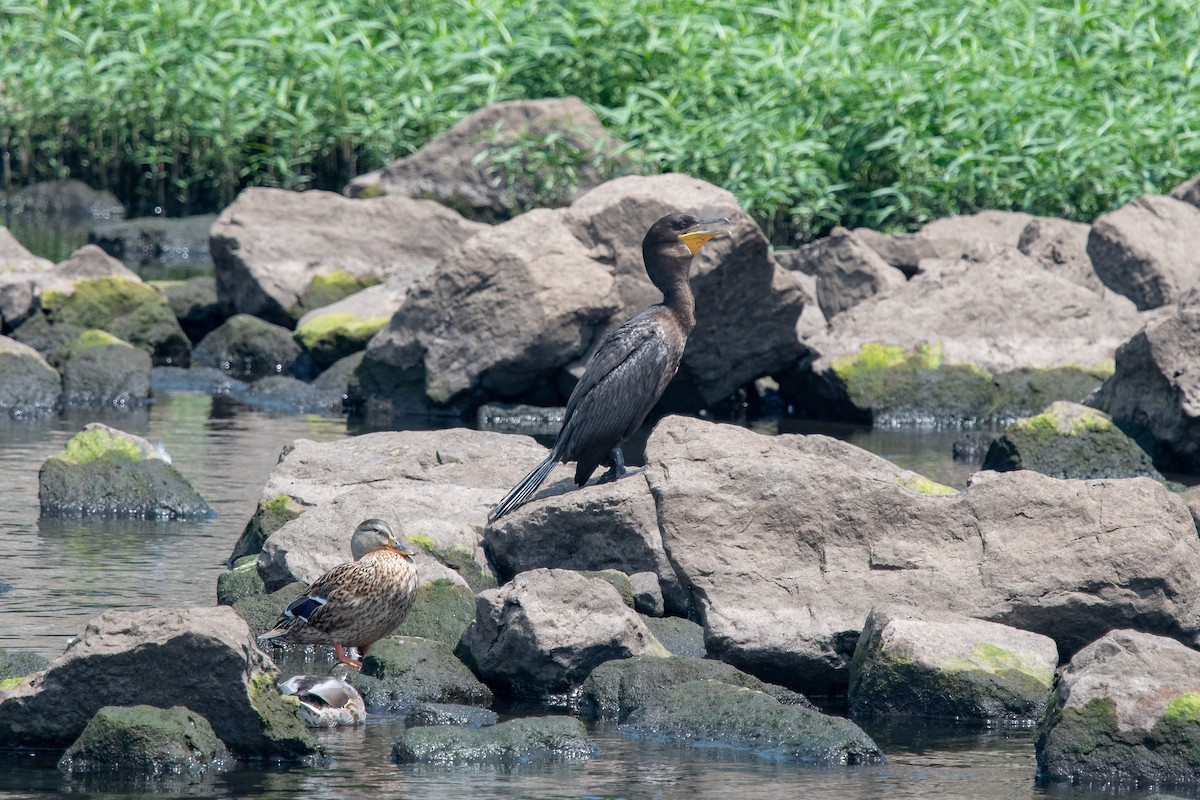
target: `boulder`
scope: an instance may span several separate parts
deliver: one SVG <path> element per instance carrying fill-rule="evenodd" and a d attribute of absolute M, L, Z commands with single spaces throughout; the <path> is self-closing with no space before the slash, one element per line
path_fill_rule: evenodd
<path fill-rule="evenodd" d="M 1087 247 L 1096 272 L 1107 287 L 1133 301 L 1139 310 L 1153 309 L 1176 301 L 1200 282 L 1200 208 L 1172 197 L 1157 195 L 1145 195 L 1101 217 L 1093 223 Z"/>
<path fill-rule="evenodd" d="M 72 294 L 80 281 L 98 280 L 104 278 L 119 278 L 141 284 L 142 278 L 118 259 L 112 257 L 94 245 L 84 245 L 73 252 L 70 258 L 58 264 L 48 272 L 38 276 L 37 282 L 39 293 L 51 290 L 66 295 Z"/>
<path fill-rule="evenodd" d="M 620 730 L 642 737 L 689 743 L 697 747 L 739 748 L 759 758 L 826 766 L 882 763 L 887 759 L 869 736 L 850 720 L 823 714 L 808 705 L 784 705 L 766 693 L 711 680 L 698 680 L 671 686 L 656 694 L 630 715 Z"/>
<path fill-rule="evenodd" d="M 63 405 L 93 408 L 112 407 L 131 408 L 145 405 L 150 400 L 152 365 L 149 353 L 103 331 L 91 329 L 83 332 L 68 349 L 62 369 L 62 401 Z"/>
<path fill-rule="evenodd" d="M 278 413 L 340 415 L 344 409 L 344 392 L 336 388 L 323 388 L 315 383 L 309 383 L 294 377 L 283 375 L 275 375 L 262 378 L 251 383 L 244 392 L 233 396 L 240 403 Z"/>
<path fill-rule="evenodd" d="M 288 329 L 242 312 L 231 317 L 201 340 L 192 351 L 192 360 L 197 366 L 221 369 L 234 378 L 251 381 L 268 376 L 291 374 L 296 367 L 303 351 Z"/>
<path fill-rule="evenodd" d="M 0 321 L 3 331 L 10 332 L 23 321 L 33 310 L 36 298 L 35 282 L 38 275 L 51 269 L 54 264 L 50 260 L 36 256 L 19 243 L 7 227 L 0 226 Z"/>
<path fill-rule="evenodd" d="M 405 728 L 421 727 L 437 725 L 455 725 L 476 728 L 497 724 L 498 716 L 494 711 L 473 706 L 439 703 L 419 703 L 404 718 Z"/>
<path fill-rule="evenodd" d="M 435 200 L 472 218 L 492 223 L 505 220 L 533 207 L 555 207 L 569 204 L 576 194 L 596 186 L 617 167 L 620 142 L 607 133 L 594 112 L 577 97 L 500 101 L 473 112 L 409 156 L 390 163 L 385 169 L 353 178 L 344 190 L 349 197 L 370 197 L 383 194 Z"/>
<path fill-rule="evenodd" d="M 501 587 L 478 594 L 475 619 L 463 634 L 457 653 L 485 682 L 504 693 L 542 697 L 566 691 L 581 683 L 594 668 L 605 661 L 645 654 L 668 655 L 635 613 L 625 605 L 617 591 L 605 581 L 565 570 L 537 569 L 522 573 Z"/>
<path fill-rule="evenodd" d="M 596 667 L 580 687 L 579 706 L 589 716 L 625 721 L 632 713 L 650 704 L 668 688 L 692 681 L 715 681 L 768 694 L 786 705 L 812 706 L 803 696 L 784 688 L 768 684 L 723 662 L 694 657 L 668 657 L 636 656 L 632 658 L 606 662 Z"/>
<path fill-rule="evenodd" d="M 145 777 L 169 778 L 184 775 L 191 777 L 232 766 L 234 760 L 205 717 L 182 706 L 163 708 L 140 704 L 126 707 L 108 706 L 99 709 L 58 762 L 58 769 L 73 773 L 131 773 Z"/>
<path fill-rule="evenodd" d="M 914 233 L 887 234 L 860 227 L 853 231 L 860 241 L 880 255 L 887 263 L 901 271 L 910 278 L 924 269 L 923 263 L 929 260 L 952 260 L 985 261 L 1009 249 L 1016 249 L 1023 231 L 1028 224 L 1038 218 L 1025 213 L 994 210 L 987 210 L 978 212 L 933 220 Z"/>
<path fill-rule="evenodd" d="M 82 181 L 74 179 L 59 179 L 35 183 L 18 190 L 10 196 L 9 201 L 15 214 L 63 218 L 98 220 L 123 219 L 126 210 L 112 192 L 91 187 Z"/>
<path fill-rule="evenodd" d="M 1045 217 L 1033 217 L 1021 233 L 1016 246 L 1020 251 L 1034 259 L 1048 270 L 1095 292 L 1103 293 L 1105 288 L 1094 268 L 1087 250 L 1091 227 L 1084 223 L 1069 220 Z"/>
<path fill-rule="evenodd" d="M 324 306 L 392 276 L 407 283 L 418 281 L 463 241 L 485 226 L 465 220 L 457 213 L 434 202 L 393 196 L 359 203 L 325 191 L 292 192 L 279 189 L 248 188 L 222 213 L 211 228 L 210 245 L 216 273 L 218 299 L 234 313 L 250 314 L 289 328 L 307 311 Z"/>
<path fill-rule="evenodd" d="M 97 246 L 113 257 L 136 268 L 142 273 L 192 270 L 197 271 L 210 269 L 212 262 L 209 246 L 209 232 L 217 217 L 214 213 L 172 218 L 157 216 L 93 223 L 87 232 L 88 242 Z"/>
<path fill-rule="evenodd" d="M 1117 350 L 1114 373 L 1088 403 L 1111 415 L 1114 422 L 1146 449 L 1163 468 L 1194 472 L 1200 469 L 1200 292 L 1192 292 L 1165 318 L 1150 323 Z"/>
<path fill-rule="evenodd" d="M 182 705 L 207 719 L 216 734 L 237 757 L 300 758 L 316 752 L 315 743 L 276 689 L 274 665 L 256 646 L 245 623 L 227 606 L 207 608 L 109 611 L 94 619 L 45 670 L 16 687 L 0 692 L 0 739 L 14 747 L 67 747 L 78 738 L 94 715 L 105 706 L 151 705 L 164 709 Z"/>
<path fill-rule="evenodd" d="M 940 610 L 932 613 L 917 608 L 891 606 L 874 608 L 868 616 L 850 667 L 848 696 L 851 710 L 855 716 L 873 714 L 1016 722 L 1033 722 L 1045 709 L 1059 658 L 1055 642 L 1046 636 Z"/>
<path fill-rule="evenodd" d="M 257 571 L 257 559 L 253 556 L 243 556 L 235 561 L 229 570 L 219 575 L 217 581 L 216 593 L 217 605 L 234 605 L 238 600 L 265 593 L 265 585 Z"/>
<path fill-rule="evenodd" d="M 365 349 L 369 340 L 390 321 L 394 313 L 402 306 L 408 287 L 405 281 L 392 277 L 383 283 L 371 286 L 329 305 L 309 311 L 297 321 L 294 337 L 321 369 L 327 368 L 340 359 Z"/>
<path fill-rule="evenodd" d="M 200 275 L 181 280 L 151 280 L 149 284 L 165 295 L 172 310 L 182 329 L 191 342 L 198 342 L 224 322 L 229 316 L 217 297 L 215 278 L 211 275 Z"/>
<path fill-rule="evenodd" d="M 990 245 L 998 249 L 1015 247 L 1026 226 L 1034 219 L 1031 214 L 1000 210 L 984 210 L 978 212 L 936 219 L 924 225 L 919 231 L 919 235 L 935 241 L 966 243 L 970 246 Z"/>
<path fill-rule="evenodd" d="M 1176 186 L 1170 193 L 1171 197 L 1182 201 L 1194 206 L 1200 207 L 1200 174 Z"/>
<path fill-rule="evenodd" d="M 905 284 L 905 274 L 888 263 L 851 231 L 838 226 L 828 236 L 798 248 L 793 260 L 794 267 L 816 278 L 816 298 L 827 320 L 871 296 Z"/>
<path fill-rule="evenodd" d="M 0 336 L 0 408 L 10 416 L 21 417 L 49 413 L 57 409 L 61 397 L 62 385 L 59 373 L 32 347 L 5 336 Z"/>
<path fill-rule="evenodd" d="M 688 599 L 663 548 L 654 503 L 642 474 L 633 474 L 622 480 L 576 488 L 571 477 L 564 477 L 537 495 L 546 502 L 532 502 L 490 524 L 485 530 L 484 545 L 499 580 L 506 581 L 518 574 L 535 568 L 555 568 L 581 571 L 614 569 L 630 575 L 643 572 L 655 573 L 667 613 L 687 615 Z"/>
<path fill-rule="evenodd" d="M 1174 640 L 1131 630 L 1115 630 L 1078 652 L 1061 672 L 1047 713 L 1040 722 L 1036 748 L 1039 772 L 1043 777 L 1112 786 L 1195 784 L 1200 782 L 1200 653 Z"/>
<path fill-rule="evenodd" d="M 705 645 L 703 628 L 697 623 L 681 617 L 657 617 L 642 615 L 643 621 L 651 632 L 671 655 L 699 658 L 706 658 L 708 654 Z"/>
<path fill-rule="evenodd" d="M 1027 469 L 1058 478 L 1122 478 L 1143 476 L 1162 481 L 1163 477 L 1154 467 L 1148 454 L 1114 424 L 1108 415 L 1089 407 L 1065 401 L 1057 401 L 1036 416 L 1019 419 L 1006 428 L 1000 436 L 993 440 L 984 457 L 982 469 L 1000 471 Z"/>
<path fill-rule="evenodd" d="M 462 634 L 475 617 L 475 594 L 470 588 L 446 579 L 439 579 L 420 585 L 411 611 L 395 632 L 397 636 L 422 638 L 440 642 L 452 648 L 458 643 Z"/>
<path fill-rule="evenodd" d="M 441 642 L 415 637 L 391 636 L 374 644 L 364 658 L 362 672 L 351 675 L 350 681 L 363 695 L 369 708 L 393 711 L 412 708 L 421 702 L 452 703 L 487 706 L 493 701 L 492 691 L 477 679 L 454 654 L 451 646 Z"/>
<path fill-rule="evenodd" d="M 546 762 L 587 760 L 598 754 L 600 750 L 590 741 L 582 722 L 564 715 L 515 719 L 495 725 L 478 728 L 455 725 L 440 725 L 404 729 L 393 744 L 392 759 L 400 763 L 475 764 L 522 766 Z"/>
<path fill-rule="evenodd" d="M 71 438 L 62 450 L 46 459 L 39 473 L 39 498 L 42 514 L 46 516 L 93 516 L 171 519 L 212 516 L 214 512 L 178 471 L 144 438 L 98 423 L 88 423 L 82 432 Z"/>
<path fill-rule="evenodd" d="M 282 494 L 271 498 L 259 500 L 255 511 L 243 530 L 229 558 L 231 564 L 248 555 L 257 555 L 262 549 L 263 542 L 273 533 L 289 521 L 299 516 L 305 510 L 288 495 Z"/>
<path fill-rule="evenodd" d="M 1053 479 L 1033 472 L 979 473 L 965 492 L 930 495 L 884 475 L 861 471 L 839 459 L 805 453 L 797 444 L 808 437 L 789 435 L 767 437 L 739 427 L 671 416 L 658 424 L 647 445 L 647 479 L 655 499 L 664 546 L 704 625 L 708 653 L 764 679 L 794 688 L 825 691 L 846 683 L 848 661 L 870 609 L 878 603 L 916 604 L 930 611 L 947 610 L 1051 636 L 1067 656 L 1110 630 L 1131 626 L 1193 642 L 1200 631 L 1200 601 L 1190 589 L 1200 577 L 1200 540 L 1185 504 L 1160 484 L 1144 478 L 1095 481 Z"/>
<path fill-rule="evenodd" d="M 1033 414 L 1057 399 L 1081 401 L 1109 374 L 1115 349 L 1141 326 L 1142 320 L 1127 300 L 1111 295 L 1102 296 L 1045 269 L 1013 249 L 983 263 L 947 262 L 930 268 L 901 287 L 863 301 L 833 319 L 828 330 L 805 340 L 816 355 L 792 374 L 780 376 L 781 389 L 801 414 L 877 422 L 959 424 Z"/>

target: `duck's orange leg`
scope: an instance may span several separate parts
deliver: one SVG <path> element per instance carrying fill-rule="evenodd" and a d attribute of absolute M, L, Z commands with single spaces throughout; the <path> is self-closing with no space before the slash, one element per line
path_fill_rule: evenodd
<path fill-rule="evenodd" d="M 336 657 L 339 662 L 346 664 L 355 668 L 361 668 L 362 665 L 360 661 L 355 660 L 349 657 L 340 643 L 334 643 L 333 645 Z"/>

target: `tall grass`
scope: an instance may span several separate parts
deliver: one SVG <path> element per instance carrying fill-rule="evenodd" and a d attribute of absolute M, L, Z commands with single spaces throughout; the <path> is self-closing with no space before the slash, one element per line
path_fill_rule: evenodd
<path fill-rule="evenodd" d="M 0 155 L 8 159 L 7 181 L 16 184 L 69 174 L 172 211 L 219 207 L 246 184 L 338 188 L 350 177 L 411 152 L 471 110 L 497 100 L 578 94 L 652 169 L 682 171 L 727 187 L 781 241 L 812 236 L 836 223 L 900 229 L 937 216 L 981 208 L 1010 208 L 1087 220 L 1145 191 L 1161 191 L 1200 170 L 1200 18 L 1189 0 L 970 0 L 936 4 L 923 0 L 649 0 L 75 0 L 0 0 Z"/>

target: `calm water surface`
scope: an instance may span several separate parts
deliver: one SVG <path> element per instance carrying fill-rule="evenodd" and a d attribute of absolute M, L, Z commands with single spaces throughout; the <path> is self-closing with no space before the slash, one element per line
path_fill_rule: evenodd
<path fill-rule="evenodd" d="M 344 419 L 270 414 L 203 395 L 159 392 L 152 408 L 135 413 L 75 414 L 38 420 L 0 420 L 0 554 L 0 603 L 0 648 L 32 650 L 53 659 L 90 619 L 109 608 L 212 605 L 216 581 L 283 446 L 299 436 L 325 442 L 349 435 Z M 1036 784 L 1032 731 L 968 731 L 951 727 L 886 727 L 863 724 L 890 757 L 887 766 L 819 769 L 759 760 L 741 751 L 701 750 L 624 737 L 606 724 L 592 728 L 602 754 L 589 762 L 518 768 L 399 766 L 389 760 L 391 744 L 403 724 L 396 717 L 376 716 L 358 729 L 318 732 L 330 759 L 318 767 L 283 769 L 242 768 L 195 784 L 125 785 L 68 781 L 54 767 L 58 753 L 0 753 L 0 798 L 39 797 L 68 793 L 80 797 L 110 798 L 173 795 L 228 798 L 664 798 L 739 798 L 837 800 L 888 798 L 1145 798 L 1152 794 Z M 144 436 L 167 450 L 175 465 L 217 511 L 216 518 L 192 522 L 39 520 L 36 473 L 45 459 L 94 418 Z M 957 432 L 872 431 L 822 428 L 942 482 L 962 486 L 973 467 L 947 457 Z M 815 427 L 762 422 L 754 427 L 767 432 L 815 431 Z"/>

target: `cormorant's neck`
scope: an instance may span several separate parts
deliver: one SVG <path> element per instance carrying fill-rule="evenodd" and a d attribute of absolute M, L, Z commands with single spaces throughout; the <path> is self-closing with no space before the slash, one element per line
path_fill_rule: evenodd
<path fill-rule="evenodd" d="M 663 245 L 652 248 L 644 248 L 643 255 L 648 275 L 653 284 L 664 294 L 663 304 L 679 322 L 686 336 L 695 326 L 695 303 L 688 279 L 693 254 L 681 243 L 669 246 Z"/>
<path fill-rule="evenodd" d="M 664 297 L 663 304 L 675 317 L 687 335 L 694 329 L 696 322 L 694 297 L 689 284 L 685 275 L 680 281 L 663 289 Z"/>

